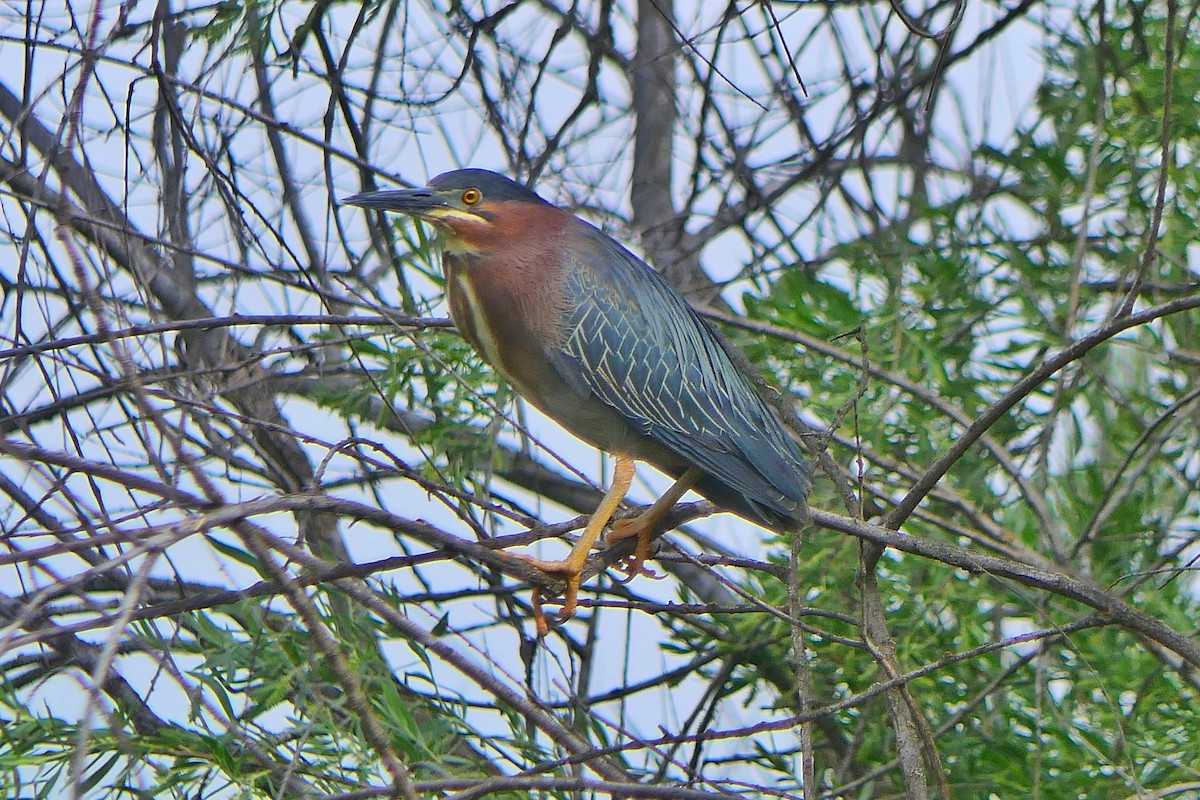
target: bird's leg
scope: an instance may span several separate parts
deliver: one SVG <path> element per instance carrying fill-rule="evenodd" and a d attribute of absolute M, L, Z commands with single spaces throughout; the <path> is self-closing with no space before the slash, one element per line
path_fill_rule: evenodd
<path fill-rule="evenodd" d="M 635 460 L 625 456 L 617 456 L 612 483 L 579 539 L 565 560 L 551 561 L 522 556 L 531 565 L 547 573 L 562 575 L 567 582 L 560 617 L 567 620 L 575 613 L 582 572 L 588 556 L 603 530 L 623 500 L 630 487 L 635 470 Z M 549 628 L 540 607 L 540 590 L 534 588 L 534 615 L 539 635 L 545 635 Z"/>
<path fill-rule="evenodd" d="M 620 540 L 635 536 L 638 540 L 635 551 L 624 563 L 622 568 L 627 574 L 625 582 L 644 572 L 644 563 L 648 557 L 651 543 L 663 518 L 698 481 L 705 474 L 699 468 L 691 467 L 679 477 L 671 487 L 649 508 L 636 517 L 615 521 L 606 541 L 610 546 Z"/>

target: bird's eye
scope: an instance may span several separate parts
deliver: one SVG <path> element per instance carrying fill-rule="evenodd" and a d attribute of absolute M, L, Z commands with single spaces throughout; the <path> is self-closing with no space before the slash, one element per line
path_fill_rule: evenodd
<path fill-rule="evenodd" d="M 477 188 L 469 188 L 464 190 L 461 197 L 463 203 L 467 205 L 473 205 L 479 202 L 482 198 L 482 193 Z"/>

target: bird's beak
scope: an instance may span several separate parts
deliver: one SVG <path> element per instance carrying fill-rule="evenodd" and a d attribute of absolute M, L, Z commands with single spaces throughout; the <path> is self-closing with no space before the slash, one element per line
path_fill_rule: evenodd
<path fill-rule="evenodd" d="M 435 223 L 452 223 L 456 221 L 479 223 L 485 221 L 481 216 L 457 207 L 444 195 L 427 188 L 388 190 L 357 194 L 343 199 L 341 203 L 368 209 L 406 214 Z"/>
<path fill-rule="evenodd" d="M 417 189 L 390 190 L 362 193 L 344 198 L 341 203 L 376 210 L 397 212 L 418 216 L 425 216 L 439 209 L 447 208 L 448 204 L 442 197 L 428 189 L 421 188 Z"/>

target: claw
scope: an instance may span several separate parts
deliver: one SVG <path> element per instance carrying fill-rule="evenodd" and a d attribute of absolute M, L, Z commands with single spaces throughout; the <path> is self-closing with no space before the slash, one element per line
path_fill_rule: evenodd
<path fill-rule="evenodd" d="M 543 609 L 541 588 L 535 586 L 531 592 L 531 602 L 534 621 L 538 637 L 543 638 L 548 635 L 549 629 L 549 624 Z"/>
<path fill-rule="evenodd" d="M 642 563 L 639 563 L 633 555 L 613 565 L 625 576 L 617 580 L 621 584 L 627 584 L 635 578 L 641 576 L 653 580 L 662 580 L 666 575 L 658 572 Z"/>
<path fill-rule="evenodd" d="M 582 568 L 570 560 L 554 561 L 543 560 L 522 554 L 515 554 L 515 557 L 525 561 L 531 566 L 547 574 L 562 576 L 566 583 L 562 607 L 558 616 L 560 620 L 564 621 L 573 617 L 577 608 L 578 596 L 581 580 Z M 535 624 L 539 636 L 543 637 L 549 632 L 549 622 L 543 610 L 542 592 L 540 587 L 534 586 L 531 593 L 531 602 Z"/>
<path fill-rule="evenodd" d="M 650 555 L 650 548 L 656 522 L 648 512 L 633 518 L 615 521 L 612 525 L 612 529 L 606 540 L 610 546 L 622 540 L 632 537 L 638 538 L 634 553 L 618 563 L 618 569 L 625 573 L 625 577 L 618 582 L 627 583 L 639 575 L 646 575 L 650 577 L 661 577 L 643 565 Z"/>

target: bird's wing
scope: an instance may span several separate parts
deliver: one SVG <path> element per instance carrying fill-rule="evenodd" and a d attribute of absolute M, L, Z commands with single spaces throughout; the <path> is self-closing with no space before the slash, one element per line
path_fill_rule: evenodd
<path fill-rule="evenodd" d="M 811 476 L 797 444 L 787 434 L 699 316 L 643 261 L 585 222 L 586 226 L 572 242 L 565 278 L 570 309 L 565 320 L 565 341 L 549 355 L 558 372 L 581 396 L 596 395 L 638 429 L 750 500 L 784 517 L 802 516 Z"/>

